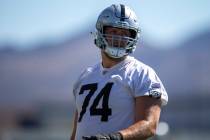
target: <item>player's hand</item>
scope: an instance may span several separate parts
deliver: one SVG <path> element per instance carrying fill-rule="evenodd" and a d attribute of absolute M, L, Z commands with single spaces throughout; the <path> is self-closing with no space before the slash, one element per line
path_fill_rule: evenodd
<path fill-rule="evenodd" d="M 123 140 L 123 139 L 122 135 L 118 132 L 118 133 L 104 134 L 100 134 L 93 136 L 85 136 L 81 137 L 84 139 L 82 140 Z"/>

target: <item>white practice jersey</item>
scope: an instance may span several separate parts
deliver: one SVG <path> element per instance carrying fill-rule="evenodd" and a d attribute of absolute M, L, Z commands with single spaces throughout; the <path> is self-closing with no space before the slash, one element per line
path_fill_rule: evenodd
<path fill-rule="evenodd" d="M 81 140 L 83 136 L 95 135 L 101 133 L 109 133 L 118 131 L 124 129 L 128 127 L 134 123 L 134 103 L 136 97 L 143 96 L 150 96 L 158 98 L 162 101 L 162 105 L 166 105 L 168 100 L 168 96 L 162 83 L 158 77 L 153 69 L 132 57 L 128 56 L 126 59 L 113 67 L 108 69 L 102 67 L 101 62 L 93 67 L 87 68 L 81 75 L 76 83 L 75 83 L 73 92 L 74 94 L 76 104 L 76 108 L 78 112 L 78 118 L 76 134 L 76 140 Z"/>

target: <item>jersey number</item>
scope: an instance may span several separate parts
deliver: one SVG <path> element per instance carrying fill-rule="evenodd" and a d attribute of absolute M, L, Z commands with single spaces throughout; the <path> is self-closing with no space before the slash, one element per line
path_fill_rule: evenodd
<path fill-rule="evenodd" d="M 96 97 L 93 102 L 93 103 L 90 108 L 90 115 L 101 115 L 101 121 L 108 121 L 108 115 L 109 117 L 112 113 L 112 111 L 108 104 L 110 92 L 113 85 L 113 83 L 109 82 L 111 83 L 107 83 Z M 81 122 L 82 119 L 84 114 L 85 114 L 87 108 L 89 104 L 89 102 L 91 98 L 97 89 L 98 84 L 97 83 L 93 83 L 91 84 L 83 85 L 80 90 L 79 95 L 83 94 L 85 90 L 89 90 L 88 94 L 87 95 L 84 100 L 82 107 L 82 109 L 79 116 L 78 122 Z M 97 107 L 99 104 L 100 100 L 102 100 L 102 108 L 97 108 Z"/>

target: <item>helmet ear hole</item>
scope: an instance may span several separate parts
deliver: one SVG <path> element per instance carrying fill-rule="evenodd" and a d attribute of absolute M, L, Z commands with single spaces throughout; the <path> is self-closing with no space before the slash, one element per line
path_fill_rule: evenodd
<path fill-rule="evenodd" d="M 94 44 L 97 45 L 97 41 L 98 40 L 94 39 Z"/>

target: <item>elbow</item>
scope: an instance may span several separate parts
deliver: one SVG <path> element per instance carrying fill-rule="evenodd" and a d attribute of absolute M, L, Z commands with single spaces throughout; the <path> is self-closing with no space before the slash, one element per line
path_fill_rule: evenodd
<path fill-rule="evenodd" d="M 147 129 L 145 129 L 144 133 L 143 131 L 139 133 L 138 138 L 134 139 L 137 140 L 142 139 L 143 140 L 147 140 L 147 139 L 152 137 L 156 135 L 156 127 L 148 126 Z"/>
<path fill-rule="evenodd" d="M 150 137 L 152 137 L 156 135 L 156 128 L 150 128 L 149 133 L 150 131 Z"/>
<path fill-rule="evenodd" d="M 145 140 L 152 137 L 156 135 L 156 131 L 157 125 L 151 122 L 145 122 L 145 126 L 144 129 L 140 129 L 142 128 L 138 129 L 141 131 L 138 131 L 138 138 L 135 140 L 143 139 L 141 140 Z"/>
<path fill-rule="evenodd" d="M 148 132 L 149 131 L 150 138 L 151 137 L 152 137 L 156 135 L 156 132 L 157 124 L 152 124 L 154 125 L 150 125 Z"/>

